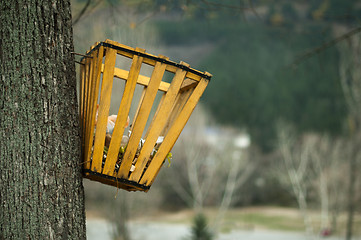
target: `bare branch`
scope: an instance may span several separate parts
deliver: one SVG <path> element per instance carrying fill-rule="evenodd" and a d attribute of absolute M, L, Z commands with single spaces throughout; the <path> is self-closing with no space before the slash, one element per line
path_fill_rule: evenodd
<path fill-rule="evenodd" d="M 292 66 L 295 66 L 308 59 L 331 47 L 344 40 L 349 38 L 354 35 L 360 32 L 361 30 L 361 26 L 360 26 L 336 38 L 335 38 L 330 41 L 326 42 L 320 46 L 319 46 L 308 51 L 304 54 L 297 58 L 296 59 L 293 63 Z"/>
<path fill-rule="evenodd" d="M 253 4 L 252 0 L 249 0 L 250 9 L 255 16 L 260 20 L 263 21 L 263 20 L 257 12 L 254 7 Z"/>
<path fill-rule="evenodd" d="M 91 4 L 90 5 L 91 1 L 92 0 L 88 0 L 88 1 L 81 11 L 80 12 L 73 22 L 73 26 L 77 23 L 78 23 L 80 19 L 84 17 L 85 15 L 89 15 L 89 13 L 91 13 L 100 3 L 104 1 L 105 0 L 99 0 L 94 4 L 93 5 L 91 8 L 89 8 Z"/>
<path fill-rule="evenodd" d="M 91 1 L 92 0 L 88 0 L 83 8 L 79 13 L 77 17 L 75 18 L 73 22 L 73 26 L 78 23 L 78 22 L 80 19 L 84 14 L 90 5 Z"/>

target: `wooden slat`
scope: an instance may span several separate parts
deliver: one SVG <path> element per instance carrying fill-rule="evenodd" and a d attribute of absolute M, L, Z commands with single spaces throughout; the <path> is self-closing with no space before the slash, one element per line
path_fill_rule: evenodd
<path fill-rule="evenodd" d="M 90 73 L 88 81 L 88 87 L 87 106 L 87 112 L 85 126 L 86 124 L 87 133 L 90 126 L 90 122 L 92 107 L 93 96 L 92 96 L 95 90 L 94 91 L 95 86 L 95 82 L 94 80 L 96 75 L 97 65 L 97 55 L 98 51 L 94 51 L 89 55 L 93 58 L 90 58 L 91 65 L 90 66 Z"/>
<path fill-rule="evenodd" d="M 161 145 L 155 156 L 151 162 L 139 183 L 144 184 L 148 186 L 151 185 L 159 171 L 159 170 L 165 159 L 167 155 L 172 148 L 175 142 L 176 141 L 185 125 L 204 91 L 209 81 L 203 78 L 199 83 L 190 97 L 176 120 L 165 137 L 164 141 Z"/>
<path fill-rule="evenodd" d="M 133 131 L 130 137 L 125 154 L 118 173 L 118 177 L 127 178 L 130 169 L 138 147 L 141 138 L 150 112 L 158 89 L 165 71 L 166 65 L 162 63 L 157 62 L 154 69 L 148 86 L 142 102 L 141 101 L 141 106 L 137 117 L 135 121 Z"/>
<path fill-rule="evenodd" d="M 133 51 L 135 51 L 135 49 L 108 39 L 104 42 L 111 44 L 115 46 L 117 46 Z M 200 81 L 202 77 L 198 75 L 191 72 L 187 72 L 186 77 L 192 79 L 196 81 Z M 146 56 L 143 61 L 145 63 L 154 67 L 157 62 L 157 61 L 150 58 L 146 58 Z M 132 58 L 134 54 L 130 53 L 126 51 L 118 50 L 118 54 L 130 58 Z M 166 71 L 174 73 L 177 71 L 178 67 L 171 65 L 167 65 L 166 67 Z M 156 56 L 148 53 L 144 53 L 149 57 L 158 57 Z M 192 71 L 199 72 L 200 74 L 204 74 L 204 73 L 192 68 L 191 67 Z M 174 62 L 173 62 L 174 64 L 176 63 Z"/>
<path fill-rule="evenodd" d="M 198 82 L 195 81 L 190 79 L 185 79 L 185 80 L 182 85 L 180 91 L 184 91 L 188 90 L 192 88 L 195 88 L 197 86 Z"/>
<path fill-rule="evenodd" d="M 136 49 L 132 47 L 130 47 L 128 46 L 117 42 L 109 39 L 106 39 L 105 42 L 113 45 L 116 46 L 126 49 L 133 51 L 136 51 Z M 128 55 L 123 54 L 121 55 L 126 56 L 130 58 L 134 58 L 133 57 L 134 54 L 129 53 Z M 144 53 L 146 52 L 141 52 Z"/>
<path fill-rule="evenodd" d="M 79 106 L 79 114 L 80 118 L 79 120 L 81 129 L 82 139 L 82 144 L 84 144 L 84 128 L 83 124 L 84 112 L 84 93 L 85 75 L 85 67 L 86 69 L 85 63 L 85 59 L 83 59 L 82 63 L 83 63 L 80 68 L 80 83 Z"/>
<path fill-rule="evenodd" d="M 84 79 L 85 79 L 84 83 L 83 96 L 83 116 L 82 121 L 83 131 L 84 135 L 86 131 L 86 126 L 85 124 L 87 112 L 87 108 L 88 86 L 90 64 L 90 61 L 87 57 L 87 59 L 85 59 L 85 75 Z"/>
<path fill-rule="evenodd" d="M 91 105 L 91 115 L 89 123 L 89 131 L 86 136 L 85 153 L 85 161 L 84 166 L 86 169 L 90 169 L 91 147 L 92 149 L 93 141 L 93 137 L 95 125 L 95 123 L 96 107 L 98 99 L 101 73 L 101 68 L 102 62 L 104 55 L 104 48 L 102 45 L 97 52 L 96 70 L 94 73 L 92 81 L 94 82 L 91 94 L 91 100 L 92 98 Z"/>
<path fill-rule="evenodd" d="M 143 58 L 136 55 L 134 56 L 128 78 L 125 86 L 116 121 L 110 144 L 106 161 L 104 166 L 103 173 L 109 175 L 113 176 L 114 172 L 115 165 L 118 158 L 118 155 L 127 119 L 130 110 L 133 97 L 138 77 L 142 64 Z M 146 50 L 140 50 L 144 52 Z"/>
<path fill-rule="evenodd" d="M 91 76 L 93 72 L 93 65 L 91 57 L 86 59 L 87 63 L 87 70 L 85 83 L 84 100 L 84 111 L 83 122 L 84 132 L 85 136 L 88 130 L 87 121 L 89 114 L 89 107 L 90 95 L 91 81 Z"/>
<path fill-rule="evenodd" d="M 180 111 L 183 107 L 187 101 L 189 97 L 193 92 L 194 89 L 189 89 L 189 90 L 181 92 L 178 93 L 175 103 L 172 108 L 171 113 L 164 128 L 161 133 L 162 136 L 165 136 L 167 133 L 169 129 L 173 124 L 178 115 L 179 115 Z"/>
<path fill-rule="evenodd" d="M 86 60 L 87 64 L 88 72 L 86 80 L 85 97 L 84 106 L 84 110 L 83 123 L 84 131 L 82 136 L 85 138 L 84 147 L 88 145 L 89 143 L 88 134 L 89 136 L 89 124 L 90 110 L 91 94 L 91 90 L 93 83 L 93 75 L 95 71 L 94 67 L 96 66 L 94 57 L 96 52 L 92 52 L 89 56 L 93 58 L 87 58 Z"/>
<path fill-rule="evenodd" d="M 135 165 L 135 171 L 130 175 L 130 180 L 138 182 L 149 159 L 154 147 L 157 140 L 166 123 L 175 100 L 178 92 L 187 72 L 181 69 L 178 69 L 173 79 L 169 89 L 160 105 L 160 107 L 152 121 L 151 125 L 149 127 L 149 132 L 148 132 L 143 146 L 137 161 Z"/>
<path fill-rule="evenodd" d="M 110 105 L 111 96 L 115 64 L 116 60 L 116 54 L 117 56 L 116 50 L 110 48 L 106 48 L 105 65 L 104 73 L 103 75 L 101 92 L 99 105 L 98 116 L 96 127 L 96 130 L 94 146 L 93 157 L 91 169 L 96 172 L 101 172 L 103 154 L 105 137 L 107 124 L 107 121 Z"/>
<path fill-rule="evenodd" d="M 117 68 L 115 68 L 114 75 L 115 77 L 125 80 L 129 79 L 128 78 L 129 72 L 125 70 Z M 149 77 L 141 75 L 138 76 L 137 84 L 145 86 L 148 86 L 150 79 Z M 162 81 L 160 85 L 158 90 L 165 92 L 167 91 L 170 85 L 169 83 L 165 82 Z M 102 66 L 102 70 L 104 67 L 104 63 Z"/>

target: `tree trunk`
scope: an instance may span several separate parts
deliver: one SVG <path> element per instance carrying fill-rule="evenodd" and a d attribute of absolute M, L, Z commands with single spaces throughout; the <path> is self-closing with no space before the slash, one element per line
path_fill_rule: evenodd
<path fill-rule="evenodd" d="M 358 147 L 357 140 L 360 140 L 359 139 L 355 137 L 354 139 L 355 145 L 352 149 L 352 153 L 350 158 L 349 161 L 349 181 L 348 185 L 347 202 L 347 214 L 346 231 L 346 235 L 345 239 L 347 240 L 351 240 L 353 235 L 353 230 L 354 216 L 356 208 L 355 199 L 355 192 L 357 191 L 355 187 L 356 186 L 357 172 L 357 161 L 359 148 Z"/>
<path fill-rule="evenodd" d="M 347 207 L 346 240 L 351 240 L 353 233 L 354 216 L 356 208 L 355 201 L 356 182 L 360 173 L 358 168 L 359 154 L 359 149 L 361 122 L 360 105 L 361 107 L 361 96 L 360 92 L 361 88 L 361 82 L 360 57 L 360 46 L 361 36 L 359 33 L 354 35 L 338 45 L 340 54 L 340 68 L 339 68 L 341 84 L 349 111 L 349 132 L 351 141 L 351 155 L 349 160 L 349 178 L 347 198 Z M 349 31 L 345 26 L 335 26 L 334 30 L 336 33 L 340 31 Z"/>
<path fill-rule="evenodd" d="M 84 199 L 80 163 L 80 140 L 77 110 L 75 68 L 72 54 L 73 46 L 70 0 L 37 1 L 33 0 L 0 0 L 0 182 L 0 239 L 85 239 L 85 222 Z"/>

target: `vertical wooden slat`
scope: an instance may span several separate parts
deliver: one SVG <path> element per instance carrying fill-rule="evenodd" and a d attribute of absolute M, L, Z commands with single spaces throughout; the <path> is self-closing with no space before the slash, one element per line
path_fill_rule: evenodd
<path fill-rule="evenodd" d="M 86 66 L 87 64 L 85 81 L 84 90 L 84 100 L 83 119 L 83 133 L 85 137 L 88 130 L 87 123 L 87 119 L 89 114 L 89 110 L 88 107 L 90 95 L 89 90 L 90 92 L 91 79 L 92 69 L 93 65 L 91 59 L 92 58 L 86 58 Z"/>
<path fill-rule="evenodd" d="M 171 113 L 164 128 L 161 133 L 162 136 L 165 136 L 179 114 L 184 105 L 187 101 L 189 97 L 193 92 L 194 89 L 189 89 L 189 90 L 182 92 L 178 93 L 177 97 L 171 111 Z"/>
<path fill-rule="evenodd" d="M 102 85 L 99 105 L 98 116 L 96 127 L 96 131 L 94 143 L 94 147 L 92 164 L 91 169 L 96 172 L 101 172 L 103 154 L 105 137 L 107 124 L 107 120 L 110 106 L 111 95 L 113 82 L 114 71 L 116 59 L 116 50 L 109 48 L 106 49 L 105 63 L 105 67 L 102 81 Z"/>
<path fill-rule="evenodd" d="M 90 55 L 91 58 L 89 58 L 90 64 L 89 75 L 87 83 L 88 84 L 87 88 L 86 105 L 86 113 L 85 120 L 86 134 L 89 130 L 90 125 L 91 107 L 92 97 L 92 93 L 95 83 L 93 80 L 94 80 L 94 74 L 96 74 L 96 65 L 97 61 L 96 54 L 97 56 L 97 51 L 93 51 Z"/>
<path fill-rule="evenodd" d="M 88 121 L 90 113 L 90 107 L 89 109 L 91 99 L 91 95 L 90 90 L 91 92 L 91 87 L 93 84 L 92 79 L 94 71 L 95 64 L 93 56 L 94 54 L 94 52 L 93 52 L 89 55 L 93 58 L 87 58 L 89 62 L 89 66 L 87 80 L 86 84 L 87 84 L 86 90 L 85 103 L 85 112 L 86 110 L 85 117 L 85 123 L 84 121 L 85 127 L 85 134 L 88 130 Z"/>
<path fill-rule="evenodd" d="M 201 80 L 190 97 L 177 118 L 174 123 L 165 137 L 164 141 L 155 155 L 139 183 L 144 184 L 148 186 L 152 184 L 157 174 L 167 155 L 172 148 L 189 118 L 195 107 L 199 99 L 203 93 L 205 89 L 208 84 L 209 80 L 202 78 Z"/>
<path fill-rule="evenodd" d="M 118 177 L 123 178 L 127 178 L 132 162 L 134 158 L 141 138 L 150 112 L 158 89 L 165 71 L 166 65 L 158 61 L 155 66 L 148 86 L 145 93 L 144 98 L 141 104 L 138 115 L 135 121 L 133 131 L 130 137 L 125 154 L 118 173 Z"/>
<path fill-rule="evenodd" d="M 87 124 L 89 115 L 89 111 L 88 107 L 90 99 L 90 90 L 92 82 L 91 83 L 92 77 L 92 71 L 94 66 L 93 59 L 88 55 L 90 57 L 85 57 L 86 69 L 85 79 L 83 93 L 84 93 L 83 100 L 83 113 L 82 120 L 83 130 L 82 135 L 84 139 L 84 146 L 86 145 L 87 139 L 86 134 L 87 136 L 87 131 L 89 131 Z"/>
<path fill-rule="evenodd" d="M 83 132 L 85 135 L 86 129 L 86 124 L 85 126 L 86 121 L 87 109 L 86 110 L 87 104 L 88 90 L 89 80 L 90 62 L 90 61 L 87 57 L 85 60 L 85 69 L 84 71 L 85 75 L 84 79 L 85 79 L 84 83 L 83 96 L 83 115 L 82 120 Z"/>
<path fill-rule="evenodd" d="M 83 124 L 84 112 L 84 93 L 85 75 L 85 68 L 86 68 L 85 64 L 85 60 L 84 58 L 80 67 L 80 85 L 79 104 L 79 113 L 80 119 L 79 119 L 81 130 L 82 141 L 82 145 L 84 145 L 84 139 L 85 141 L 84 134 L 84 128 Z"/>
<path fill-rule="evenodd" d="M 103 170 L 103 174 L 111 175 L 112 176 L 114 172 L 115 164 L 117 160 L 120 147 L 127 119 L 130 109 L 138 77 L 142 64 L 143 58 L 136 55 L 134 55 L 131 67 L 126 84 L 124 90 L 121 102 L 119 107 L 118 114 L 116 121 L 109 148 L 106 161 Z M 137 51 L 144 52 L 146 51 L 142 49 L 137 49 Z"/>
<path fill-rule="evenodd" d="M 143 147 L 136 163 L 134 172 L 130 175 L 130 180 L 137 181 L 139 180 L 141 176 L 154 147 L 157 140 L 166 123 L 175 100 L 178 92 L 187 72 L 179 68 L 176 73 L 171 84 L 169 89 L 165 96 L 159 109 L 152 121 L 151 125 L 149 126 L 149 130 Z"/>
<path fill-rule="evenodd" d="M 89 114 L 89 107 L 88 109 L 90 98 L 90 87 L 92 83 L 91 80 L 93 71 L 94 63 L 92 57 L 91 59 L 93 53 L 89 54 L 90 49 L 87 53 L 87 56 L 90 56 L 88 57 L 86 57 L 87 67 L 87 72 L 85 86 L 85 92 L 84 111 L 85 109 L 84 115 L 84 119 L 85 135 L 87 131 L 87 122 Z"/>
<path fill-rule="evenodd" d="M 97 52 L 98 53 L 94 55 L 96 67 L 91 81 L 93 82 L 91 90 L 90 114 L 90 117 L 88 123 L 88 127 L 89 131 L 87 131 L 86 137 L 85 148 L 84 146 L 85 151 L 84 162 L 85 162 L 84 166 L 86 169 L 90 169 L 91 148 L 93 144 L 93 137 L 95 125 L 95 119 L 96 105 L 98 100 L 101 71 L 102 62 L 104 54 L 104 47 L 100 46 Z"/>

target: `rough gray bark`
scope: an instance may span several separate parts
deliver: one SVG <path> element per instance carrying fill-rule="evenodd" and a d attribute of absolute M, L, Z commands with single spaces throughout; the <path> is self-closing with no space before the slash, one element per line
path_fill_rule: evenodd
<path fill-rule="evenodd" d="M 73 47 L 70 0 L 23 0 L 0 0 L 0 182 L 0 239 L 85 239 L 85 224 L 84 197 L 80 165 L 80 141 L 77 111 L 75 69 L 72 53 Z"/>

